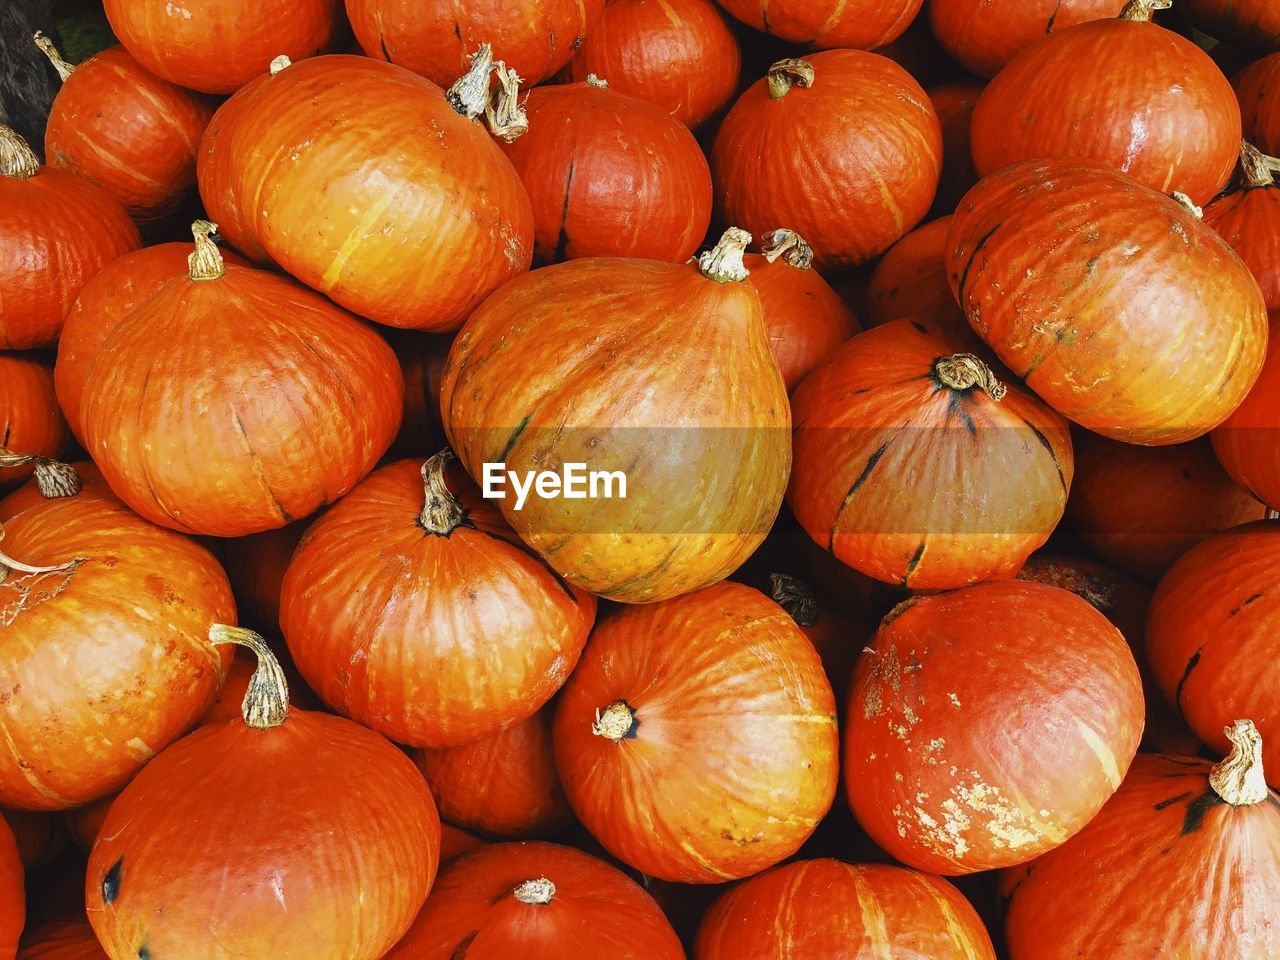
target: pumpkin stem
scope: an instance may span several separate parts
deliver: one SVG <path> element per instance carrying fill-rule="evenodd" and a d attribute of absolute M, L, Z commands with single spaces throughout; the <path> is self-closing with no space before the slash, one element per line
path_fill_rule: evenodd
<path fill-rule="evenodd" d="M 269 72 L 270 76 L 274 76 L 293 65 L 292 60 L 286 55 L 282 54 L 272 60 L 269 66 Z"/>
<path fill-rule="evenodd" d="M 62 564 L 44 567 L 30 565 L 14 559 L 0 550 L 0 583 L 4 583 L 10 573 L 21 573 L 29 575 L 40 575 L 72 571 L 85 562 L 85 558 L 78 557 Z M 0 522 L 0 541 L 4 540 L 5 532 L 4 525 Z"/>
<path fill-rule="evenodd" d="M 729 227 L 713 249 L 702 254 L 698 260 L 700 271 L 704 277 L 720 283 L 745 281 L 749 275 L 743 260 L 745 249 L 752 239 L 750 234 L 738 227 Z"/>
<path fill-rule="evenodd" d="M 966 391 L 978 386 L 993 400 L 999 402 L 1007 394 L 1007 388 L 999 382 L 992 370 L 979 357 L 966 353 L 958 353 L 935 360 L 933 371 L 934 378 L 943 386 L 956 391 Z"/>
<path fill-rule="evenodd" d="M 455 457 L 452 451 L 446 448 L 426 461 L 421 468 L 425 491 L 425 499 L 419 522 L 424 529 L 433 534 L 446 537 L 462 524 L 466 517 L 466 512 L 447 487 L 444 475 L 446 467 Z"/>
<path fill-rule="evenodd" d="M 214 646 L 232 644 L 249 648 L 257 658 L 257 667 L 249 682 L 242 704 L 242 715 L 246 724 L 255 729 L 263 730 L 278 727 L 286 721 L 289 709 L 288 688 L 284 673 L 277 659 L 260 635 L 246 628 L 215 623 L 209 630 L 209 640 Z"/>
<path fill-rule="evenodd" d="M 494 66 L 499 85 L 492 99 L 485 107 L 486 120 L 492 134 L 511 144 L 528 131 L 529 123 L 524 107 L 519 100 L 519 86 L 521 79 L 513 69 L 508 69 L 504 62 L 500 61 Z"/>
<path fill-rule="evenodd" d="M 801 270 L 811 270 L 814 256 L 812 249 L 798 233 L 788 229 L 777 229 L 762 237 L 760 247 L 762 254 L 770 264 L 781 258 L 788 265 Z"/>
<path fill-rule="evenodd" d="M 1273 166 L 1280 164 L 1280 160 L 1268 156 L 1246 141 L 1241 140 L 1241 152 L 1239 160 L 1242 174 L 1243 185 L 1247 188 L 1265 187 L 1274 185 Z"/>
<path fill-rule="evenodd" d="M 490 76 L 494 69 L 492 49 L 490 44 L 481 44 L 477 51 L 470 56 L 470 66 L 467 72 L 452 85 L 446 93 L 446 98 L 455 111 L 468 119 L 475 119 L 485 112 L 490 100 Z"/>
<path fill-rule="evenodd" d="M 770 575 L 772 597 L 791 617 L 800 627 L 812 627 L 818 622 L 818 609 L 816 596 L 810 587 L 802 581 L 785 574 L 775 573 Z"/>
<path fill-rule="evenodd" d="M 634 712 L 625 700 L 616 700 L 602 711 L 598 709 L 591 731 L 596 735 L 606 737 L 616 743 L 633 735 L 637 723 Z"/>
<path fill-rule="evenodd" d="M 41 31 L 37 31 L 33 37 L 35 44 L 46 56 L 64 83 L 69 79 L 75 69 L 73 65 L 64 60 L 52 40 Z"/>
<path fill-rule="evenodd" d="M 1195 204 L 1190 197 L 1183 193 L 1176 191 L 1170 194 L 1171 198 L 1193 215 L 1198 220 L 1203 220 L 1203 209 Z"/>
<path fill-rule="evenodd" d="M 554 897 L 556 890 L 554 883 L 545 877 L 525 881 L 515 888 L 513 895 L 518 902 L 528 905 L 545 905 L 550 903 Z"/>
<path fill-rule="evenodd" d="M 1224 732 L 1232 744 L 1232 750 L 1226 758 L 1212 768 L 1209 777 L 1209 784 L 1221 799 L 1234 806 L 1245 806 L 1260 803 L 1268 798 L 1269 790 L 1264 775 L 1262 755 L 1262 740 L 1253 722 L 1245 719 L 1224 728 Z"/>
<path fill-rule="evenodd" d="M 190 279 L 194 281 L 207 281 L 216 280 L 224 276 L 225 268 L 222 256 L 213 238 L 217 230 L 217 224 L 204 220 L 198 220 L 192 223 L 192 231 L 195 243 L 195 251 L 188 257 Z"/>
<path fill-rule="evenodd" d="M 589 73 L 585 81 L 588 86 L 598 89 L 609 90 L 609 85 L 607 81 L 593 73 Z"/>
<path fill-rule="evenodd" d="M 1119 15 L 1119 19 L 1136 22 L 1149 22 L 1156 10 L 1169 9 L 1172 5 L 1172 0 L 1129 0 Z"/>
<path fill-rule="evenodd" d="M 10 127 L 0 123 L 0 175 L 13 179 L 24 180 L 31 178 L 38 173 L 40 165 L 37 157 L 23 137 Z"/>
<path fill-rule="evenodd" d="M 780 99 L 786 96 L 794 86 L 809 88 L 812 84 L 815 74 L 812 64 L 804 59 L 783 59 L 772 64 L 768 70 L 766 77 L 769 92 L 771 99 Z"/>
<path fill-rule="evenodd" d="M 82 488 L 82 481 L 73 467 L 55 460 L 34 454 L 21 454 L 0 447 L 0 468 L 11 468 L 32 465 L 39 492 L 46 499 L 55 499 L 71 497 L 79 493 Z"/>
<path fill-rule="evenodd" d="M 1265 519 L 1271 520 L 1280 519 L 1280 510 L 1269 508 L 1266 512 Z"/>

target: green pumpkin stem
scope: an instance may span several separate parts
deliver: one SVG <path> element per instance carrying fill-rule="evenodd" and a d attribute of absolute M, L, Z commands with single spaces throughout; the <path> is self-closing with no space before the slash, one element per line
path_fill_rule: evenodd
<path fill-rule="evenodd" d="M 430 458 L 422 465 L 421 472 L 424 483 L 424 506 L 419 518 L 420 525 L 430 533 L 440 536 L 447 536 L 463 523 L 466 517 L 466 511 L 448 489 L 445 478 L 445 471 L 449 463 L 455 459 L 453 452 L 446 448 Z"/>
<path fill-rule="evenodd" d="M 41 31 L 37 31 L 34 35 L 33 39 L 36 46 L 48 59 L 64 83 L 68 80 L 74 71 L 75 67 L 64 59 L 50 38 Z"/>
<path fill-rule="evenodd" d="M 40 168 L 39 160 L 24 138 L 11 128 L 0 123 L 0 175 L 12 179 L 25 180 L 35 176 Z"/>
<path fill-rule="evenodd" d="M 214 623 L 209 632 L 209 641 L 216 646 L 232 644 L 250 649 L 257 657 L 257 667 L 249 682 L 242 704 L 242 715 L 245 723 L 254 729 L 265 730 L 280 726 L 286 721 L 289 710 L 288 687 L 284 673 L 277 659 L 261 636 L 248 628 Z"/>

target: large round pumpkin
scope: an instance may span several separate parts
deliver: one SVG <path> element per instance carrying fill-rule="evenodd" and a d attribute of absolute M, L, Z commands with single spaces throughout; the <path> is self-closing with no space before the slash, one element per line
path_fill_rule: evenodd
<path fill-rule="evenodd" d="M 0 818 L 0 960 L 13 960 L 26 918 L 24 883 L 24 870 L 15 839 L 7 824 Z"/>
<path fill-rule="evenodd" d="M 1020 387 L 1006 388 L 983 361 L 923 321 L 902 319 L 868 330 L 844 345 L 802 383 L 793 396 L 795 462 L 787 497 L 790 508 L 811 538 L 854 569 L 878 579 L 918 589 L 951 588 L 996 576 L 1011 576 L 1051 534 L 1065 510 L 1073 469 L 1070 433 L 1063 419 Z"/>
<path fill-rule="evenodd" d="M 696 140 L 686 127 L 651 102 L 610 90 L 604 79 L 592 77 L 585 82 L 536 88 L 525 99 L 529 131 L 503 147 L 529 193 L 534 210 L 534 254 L 543 263 L 590 256 L 638 257 L 679 262 L 687 260 L 703 241 L 710 223 L 712 194 L 710 169 Z"/>
<path fill-rule="evenodd" d="M 67 440 L 67 428 L 55 396 L 53 375 L 46 364 L 22 354 L 0 352 L 0 449 L 15 453 L 52 458 L 60 454 Z M 21 483 L 31 475 L 33 467 L 30 463 L 19 466 L 0 466 L 0 492 Z"/>
<path fill-rule="evenodd" d="M 942 217 L 918 228 L 901 239 L 881 258 L 870 278 L 866 294 L 868 326 L 878 326 L 899 318 L 919 318 L 947 333 L 968 336 L 972 331 L 952 292 L 947 279 L 946 241 L 950 218 Z"/>
<path fill-rule="evenodd" d="M 1269 310 L 1280 310 L 1280 189 L 1273 176 L 1273 170 L 1280 169 L 1280 160 L 1265 155 L 1245 141 L 1242 145 L 1240 185 L 1204 208 L 1204 221 L 1227 240 L 1244 261 L 1260 284 Z"/>
<path fill-rule="evenodd" d="M 1121 957 L 1193 957 L 1268 960 L 1280 954 L 1280 797 L 1268 790 L 1263 774 L 1261 742 L 1251 722 L 1243 719 L 1227 728 L 1232 754 L 1219 765 L 1188 757 L 1139 755 L 1120 789 L 1095 818 L 1075 837 L 1030 865 L 1024 876 L 1010 878 L 1011 896 L 1005 925 L 1011 960 L 1110 960 Z"/>
<path fill-rule="evenodd" d="M 92 929 L 85 920 L 52 923 L 43 925 L 24 937 L 21 951 L 17 954 L 18 960 L 107 960 L 107 956 L 101 947 Z"/>
<path fill-rule="evenodd" d="M 796 960 L 800 958 L 843 957 L 928 958 L 932 960 L 995 960 L 992 942 L 975 910 L 958 890 L 943 879 L 893 865 L 845 863 L 831 858 L 799 861 L 772 869 L 733 888 L 715 903 L 698 928 L 694 960 Z"/>
<path fill-rule="evenodd" d="M 906 601 L 888 616 L 856 668 L 847 716 L 844 778 L 853 811 L 872 839 L 902 863 L 939 874 L 961 874 L 1015 865 L 1047 852 L 1083 828 L 1119 786 L 1136 752 L 1143 729 L 1142 681 L 1123 636 L 1098 610 L 1072 592 L 1037 583 L 1005 579 L 945 594 Z"/>
<path fill-rule="evenodd" d="M 247 630 L 215 624 L 208 634 L 214 644 L 245 644 L 259 657 L 259 667 L 244 701 L 243 719 L 203 727 L 166 749 L 142 770 L 113 803 L 89 857 L 85 885 L 88 918 L 111 960 L 180 956 L 216 932 L 218 950 L 227 957 L 274 957 L 283 960 L 378 960 L 405 933 L 428 894 L 437 869 L 441 827 L 429 790 L 409 758 L 379 735 L 341 717 L 290 708 L 283 672 L 259 636 Z"/>
<path fill-rule="evenodd" d="M 1280 50 L 1280 9 L 1270 0 L 1186 0 L 1178 6 L 1190 15 L 1191 20 L 1199 29 L 1216 38 L 1236 46 L 1265 53 Z"/>
<path fill-rule="evenodd" d="M 1243 133 L 1245 138 L 1265 153 L 1271 155 L 1280 155 L 1280 52 L 1262 58 L 1250 65 L 1233 78 L 1233 86 L 1242 114 Z"/>
<path fill-rule="evenodd" d="M 705 884 L 752 875 L 794 853 L 831 807 L 839 768 L 834 696 L 816 651 L 788 614 L 759 591 L 729 582 L 655 605 L 622 609 L 598 625 L 579 665 L 560 695 L 554 730 L 556 760 L 568 799 L 581 822 L 609 852 L 646 874 L 667 880 Z"/>
<path fill-rule="evenodd" d="M 886 57 L 854 50 L 832 50 L 797 60 L 780 60 L 734 104 L 716 136 L 712 156 L 717 216 L 759 235 L 783 225 L 800 233 L 812 245 L 819 269 L 836 270 L 872 259 L 914 227 L 930 209 L 939 180 L 942 156 L 941 128 L 928 96 L 904 69 Z"/>
<path fill-rule="evenodd" d="M 454 329 L 494 287 L 528 269 L 533 251 L 533 220 L 528 197 L 513 167 L 477 118 L 487 102 L 492 55 L 486 46 L 477 56 L 471 76 L 450 94 L 403 69 L 363 57 L 340 55 L 313 58 L 261 77 L 220 109 L 203 140 L 198 168 L 201 195 L 215 221 L 224 216 L 239 229 L 228 237 L 242 252 L 254 257 L 253 244 L 295 277 L 363 317 L 394 326 L 437 330 Z"/>
<path fill-rule="evenodd" d="M 530 495 L 519 510 L 511 481 L 493 488 L 507 521 L 567 580 L 599 595 L 625 602 L 655 601 L 697 589 L 728 576 L 761 544 L 779 509 L 790 464 L 790 418 L 785 388 L 769 349 L 760 304 L 740 258 L 750 236 L 733 229 L 697 266 L 596 257 L 538 270 L 505 286 L 470 317 L 451 350 L 440 395 L 445 428 L 460 460 L 474 477 L 483 478 L 487 464 L 502 464 L 522 482 L 535 471 L 562 473 L 573 462 L 596 474 L 622 472 L 625 483 L 600 477 L 586 500 Z"/>
<path fill-rule="evenodd" d="M 1257 283 L 1230 246 L 1181 203 L 1146 188 L 1113 169 L 1061 160 L 1039 160 L 1016 164 L 982 181 L 965 198 L 948 226 L 948 279 L 972 326 L 1014 373 L 1061 414 L 1091 430 L 1130 443 L 1162 445 L 1193 439 L 1221 423 L 1243 399 L 1261 370 L 1267 339 L 1265 303 Z"/>
<path fill-rule="evenodd" d="M 402 461 L 379 470 L 323 516 L 306 533 L 291 560 L 281 588 L 280 625 L 303 678 L 331 707 L 399 742 L 416 746 L 449 747 L 488 737 L 530 717 L 560 688 L 576 663 L 594 619 L 596 600 L 585 592 L 565 585 L 544 561 L 526 548 L 459 469 L 444 473 L 445 453 L 426 462 Z"/>
<path fill-rule="evenodd" d="M 970 142 L 970 133 L 973 110 L 985 86 L 982 82 L 970 79 L 959 79 L 928 88 L 927 92 L 941 125 L 943 141 L 943 159 L 941 176 L 932 211 L 936 215 L 950 215 L 964 195 L 979 179 L 973 164 Z"/>
<path fill-rule="evenodd" d="M 0 350 L 19 350 L 49 346 L 57 340 L 68 308 L 83 286 L 106 264 L 141 244 L 139 233 L 123 208 L 106 191 L 65 171 L 41 166 L 26 142 L 10 128 L 0 123 Z"/>
<path fill-rule="evenodd" d="M 395 354 L 371 328 L 312 292 L 276 274 L 225 264 L 209 237 L 213 225 L 198 220 L 190 271 L 169 281 L 116 326 L 99 351 L 84 382 L 80 412 L 85 443 L 117 495 L 148 520 L 180 530 L 220 536 L 240 536 L 286 525 L 339 498 L 370 470 L 395 437 L 401 417 L 403 381 Z"/>
<path fill-rule="evenodd" d="M 1273 509 L 1280 508 L 1280 413 L 1280 328 L 1273 324 L 1266 360 L 1261 375 L 1248 395 L 1227 420 L 1212 433 L 1212 444 L 1218 460 L 1235 482 Z"/>
<path fill-rule="evenodd" d="M 912 22 L 921 8 L 923 0 L 716 0 L 723 8 L 748 25 L 782 39 L 824 48 L 849 47 L 869 49 L 883 46 L 898 38 Z"/>

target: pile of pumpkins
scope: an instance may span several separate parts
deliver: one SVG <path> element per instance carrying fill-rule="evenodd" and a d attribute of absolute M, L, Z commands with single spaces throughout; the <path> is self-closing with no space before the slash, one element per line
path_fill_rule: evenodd
<path fill-rule="evenodd" d="M 1280 753 L 1280 361 L 1267 322 L 1280 291 L 1280 7 L 1268 0 L 1022 0 L 422 0 L 104 0 L 117 45 L 72 66 L 47 36 L 33 37 L 63 81 L 42 144 L 0 129 L 0 960 L 494 960 L 826 960 L 837 957 L 1044 960 L 1273 960 L 1280 955 Z M 553 474 L 575 464 L 625 479 L 625 496 L 514 498 L 481 488 L 490 469 Z"/>

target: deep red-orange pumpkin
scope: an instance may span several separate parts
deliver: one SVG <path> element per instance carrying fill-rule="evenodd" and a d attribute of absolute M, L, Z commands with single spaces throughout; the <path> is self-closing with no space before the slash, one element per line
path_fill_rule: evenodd
<path fill-rule="evenodd" d="M 65 818 L 61 812 L 2 809 L 0 813 L 12 832 L 19 851 L 20 860 L 26 870 L 44 866 L 57 858 L 67 846 L 68 836 L 65 825 Z"/>
<path fill-rule="evenodd" d="M 141 244 L 139 233 L 120 204 L 102 189 L 64 171 L 42 166 L 25 141 L 10 128 L 0 123 L 0 350 L 21 350 L 49 346 L 57 340 L 67 310 L 83 286 L 106 264 Z"/>
<path fill-rule="evenodd" d="M 70 837 L 72 841 L 82 854 L 88 855 L 116 794 L 108 794 L 100 799 L 65 812 L 65 817 Z"/>
<path fill-rule="evenodd" d="M 24 925 L 26 914 L 24 885 L 25 881 L 24 870 L 16 842 L 7 824 L 0 820 L 0 960 L 13 960 Z"/>
<path fill-rule="evenodd" d="M 961 893 L 944 879 L 892 865 L 846 863 L 832 859 L 814 859 L 783 865 L 743 882 L 721 897 L 706 915 L 698 929 L 694 960 L 789 960 L 825 957 L 879 957 L 909 960 L 995 960 L 994 948 L 979 916 Z"/>
<path fill-rule="evenodd" d="M 801 234 L 812 245 L 819 269 L 836 270 L 866 261 L 882 252 L 923 219 L 933 201 L 941 170 L 942 140 L 940 124 L 926 93 L 904 69 L 885 57 L 856 50 L 832 50 L 797 60 L 780 60 L 735 103 L 718 131 L 712 154 L 717 216 L 759 235 L 785 225 Z"/>
<path fill-rule="evenodd" d="M 445 453 L 426 462 L 402 461 L 380 469 L 324 515 L 307 532 L 288 566 L 281 592 L 280 624 L 299 671 L 320 697 L 337 710 L 403 744 L 446 748 L 491 736 L 533 715 L 562 685 L 576 663 L 594 620 L 596 602 L 587 592 L 566 586 L 544 561 L 527 549 L 457 466 L 445 473 Z"/>
<path fill-rule="evenodd" d="M 83 920 L 69 921 L 45 924 L 24 937 L 21 951 L 17 955 L 18 960 L 108 960 L 89 924 Z"/>
<path fill-rule="evenodd" d="M 1204 221 L 1227 240 L 1244 261 L 1260 284 L 1269 310 L 1280 310 L 1280 185 L 1276 184 L 1271 170 L 1280 168 L 1280 160 L 1265 155 L 1245 141 L 1242 146 L 1240 185 L 1204 208 Z"/>
<path fill-rule="evenodd" d="M 887 617 L 855 671 L 846 724 L 845 782 L 853 811 L 872 839 L 902 863 L 939 874 L 963 874 L 1022 863 L 1055 847 L 1083 828 L 1119 786 L 1136 752 L 1143 728 L 1142 681 L 1122 634 L 1090 604 L 1068 591 L 1036 583 L 1003 579 L 949 593 L 906 601 Z"/>
<path fill-rule="evenodd" d="M 1011 370 L 1060 413 L 1092 431 L 1134 444 L 1163 445 L 1194 439 L 1221 423 L 1241 402 L 1260 372 L 1267 341 L 1265 304 L 1257 282 L 1229 245 L 1183 204 L 1144 187 L 1122 173 L 1096 165 L 1060 160 L 1036 160 L 1014 165 L 980 182 L 964 199 L 948 226 L 948 279 L 973 328 Z"/>
<path fill-rule="evenodd" d="M 295 277 L 359 315 L 388 325 L 433 330 L 454 330 L 490 291 L 529 268 L 533 250 L 533 220 L 528 197 L 513 167 L 477 118 L 487 101 L 492 55 L 486 46 L 451 102 L 439 87 L 400 68 L 364 57 L 339 55 L 311 58 L 260 78 L 221 108 L 206 132 L 198 165 L 200 193 L 212 218 L 232 225 L 227 238 L 246 255 L 257 257 L 254 245 Z"/>
<path fill-rule="evenodd" d="M 486 841 L 460 828 L 451 825 L 446 822 L 441 823 L 441 839 L 440 862 L 441 868 L 462 854 L 478 847 L 486 846 Z"/>
<path fill-rule="evenodd" d="M 1272 323 L 1272 335 L 1261 375 L 1248 395 L 1232 414 L 1212 435 L 1213 448 L 1218 460 L 1235 482 L 1272 508 L 1280 508 L 1280 404 L 1280 327 Z"/>
<path fill-rule="evenodd" d="M 1190 14 L 1192 22 L 1205 33 L 1236 46 L 1264 53 L 1280 50 L 1280 8 L 1268 0 L 1187 0 L 1179 7 Z"/>
<path fill-rule="evenodd" d="M 782 39 L 824 48 L 848 47 L 870 49 L 886 45 L 901 35 L 912 22 L 921 8 L 923 0 L 716 0 L 720 5 L 738 19 L 754 28 Z"/>
<path fill-rule="evenodd" d="M 821 597 L 805 582 L 785 574 L 774 573 L 770 575 L 770 595 L 788 614 L 811 642 L 821 658 L 825 672 L 832 686 L 838 705 L 845 702 L 850 676 L 859 653 L 873 635 L 875 625 L 844 611 L 827 597 Z"/>
<path fill-rule="evenodd" d="M 554 725 L 555 754 L 565 791 L 580 821 L 609 852 L 642 872 L 665 880 L 706 883 L 749 876 L 795 853 L 829 809 L 835 792 L 838 769 L 835 701 L 818 654 L 785 610 L 759 592 L 740 584 L 726 583 L 654 605 L 624 608 L 598 625 L 578 667 L 561 693 Z"/>
<path fill-rule="evenodd" d="M 925 321 L 902 319 L 868 330 L 844 345 L 802 383 L 793 396 L 795 460 L 787 497 L 793 513 L 810 537 L 852 568 L 878 579 L 917 589 L 946 589 L 1014 572 L 1047 540 L 1063 514 L 1073 473 L 1070 433 L 1064 420 L 1020 387 L 1007 388 L 981 359 Z"/>
<path fill-rule="evenodd" d="M 0 448 L 14 453 L 56 458 L 62 451 L 67 441 L 67 429 L 55 396 L 53 375 L 46 364 L 22 354 L 0 352 Z M 17 467 L 0 467 L 0 491 L 5 491 L 25 481 L 31 475 L 32 466 L 24 465 Z"/>
<path fill-rule="evenodd" d="M 1218 765 L 1189 757 L 1139 755 L 1118 792 L 1080 834 L 1030 865 L 1024 876 L 1007 878 L 1012 889 L 1005 927 L 1011 960 L 1108 960 L 1121 957 L 1230 957 L 1239 960 L 1267 960 L 1280 954 L 1280 928 L 1274 920 L 1280 886 L 1280 797 L 1266 789 L 1257 732 L 1247 719 L 1231 726 L 1232 754 Z"/>
<path fill-rule="evenodd" d="M 440 392 L 444 369 L 453 338 L 447 335 L 422 334 L 415 331 L 387 331 L 389 342 L 399 358 L 405 382 L 404 414 L 400 432 L 392 451 L 403 456 L 425 456 L 443 447 L 446 443 L 440 410 Z"/>
<path fill-rule="evenodd" d="M 941 125 L 943 141 L 943 156 L 941 177 L 932 209 L 933 214 L 945 216 L 953 212 L 964 194 L 979 180 L 973 164 L 970 142 L 970 130 L 973 111 L 985 84 L 977 80 L 960 79 L 929 88 L 927 92 Z"/>
<path fill-rule="evenodd" d="M 223 557 L 242 621 L 257 624 L 274 631 L 278 628 L 281 586 L 292 555 L 308 526 L 307 521 L 298 521 L 284 527 L 227 541 L 223 545 Z"/>
<path fill-rule="evenodd" d="M 85 485 L 78 495 L 45 501 L 32 483 L 0 502 L 4 536 L 0 549 L 11 559 L 36 568 L 72 566 L 35 575 L 14 567 L 0 589 L 0 718 L 9 734 L 0 757 L 0 803 L 21 809 L 54 810 L 78 806 L 118 789 L 159 750 L 190 727 L 214 699 L 230 660 L 229 652 L 213 650 L 203 639 L 210 622 L 235 616 L 227 578 L 211 554 L 195 542 L 141 520 L 111 494 L 95 468 L 86 464 L 75 467 Z"/>
<path fill-rule="evenodd" d="M 1245 138 L 1265 153 L 1272 155 L 1280 155 L 1280 52 L 1262 58 L 1247 67 L 1234 77 L 1232 83 L 1242 113 L 1243 133 Z"/>
<path fill-rule="evenodd" d="M 1026 49 L 995 76 L 976 104 L 971 127 L 972 152 L 978 175 L 986 176 L 1015 162 L 1048 157 L 1095 161 L 1119 170 L 1160 193 L 1183 192 L 1199 205 L 1208 202 L 1226 184 L 1238 155 L 1241 132 L 1240 110 L 1228 82 L 1211 58 L 1193 42 L 1148 21 L 1159 0 L 1129 0 L 1120 18 L 1095 20 L 1055 32 L 1051 39 Z"/>
<path fill-rule="evenodd" d="M 946 240 L 950 217 L 942 217 L 918 228 L 901 239 L 880 260 L 870 278 L 866 294 L 868 326 L 878 326 L 899 318 L 919 318 L 947 333 L 965 337 L 972 336 L 972 331 L 950 288 L 947 277 Z"/>
<path fill-rule="evenodd" d="M 403 401 L 403 380 L 394 353 L 370 327 L 308 290 L 276 274 L 225 264 L 209 237 L 212 225 L 198 220 L 190 271 L 169 281 L 116 327 L 102 346 L 85 379 L 80 412 L 86 445 L 116 493 L 145 518 L 174 529 L 218 536 L 241 536 L 286 525 L 341 497 L 370 470 L 397 434 Z"/>
<path fill-rule="evenodd" d="M 711 173 L 700 147 L 688 129 L 655 104 L 608 89 L 604 78 L 592 78 L 586 82 L 535 88 L 525 100 L 529 130 L 503 147 L 528 191 L 534 210 L 534 254 L 542 263 L 592 256 L 636 257 L 682 262 L 692 255 L 704 239 L 710 222 L 712 197 Z"/>

